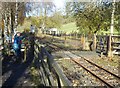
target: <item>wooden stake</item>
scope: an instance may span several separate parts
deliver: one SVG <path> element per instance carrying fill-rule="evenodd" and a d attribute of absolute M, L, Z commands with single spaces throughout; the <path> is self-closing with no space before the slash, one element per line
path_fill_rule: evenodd
<path fill-rule="evenodd" d="M 93 50 L 96 50 L 96 34 L 94 34 L 93 43 Z"/>

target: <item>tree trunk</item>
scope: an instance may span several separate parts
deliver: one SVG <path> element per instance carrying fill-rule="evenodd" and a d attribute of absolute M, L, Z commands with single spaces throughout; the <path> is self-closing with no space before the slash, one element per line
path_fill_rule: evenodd
<path fill-rule="evenodd" d="M 14 15 L 13 14 L 13 10 L 11 8 L 11 34 L 15 33 L 14 32 L 13 27 L 14 23 L 13 25 L 14 21 L 13 22 L 14 18 L 13 20 L 14 16 L 13 18 Z"/>
<path fill-rule="evenodd" d="M 4 22 L 5 30 L 5 34 L 7 34 L 7 11 L 5 11 L 5 24 Z"/>
<path fill-rule="evenodd" d="M 12 27 L 11 29 L 12 25 L 11 27 L 12 24 L 11 18 L 12 19 L 11 15 L 12 17 L 11 13 L 11 9 L 9 9 L 9 28 L 10 26 L 9 30 L 10 38 L 10 43 L 12 43 Z"/>
<path fill-rule="evenodd" d="M 16 1 L 16 7 L 15 20 L 15 27 L 14 32 L 17 31 L 18 19 L 18 4 L 17 0 Z"/>
<path fill-rule="evenodd" d="M 113 8 L 111 18 L 111 22 L 110 31 L 111 35 L 113 35 L 114 25 L 114 19 L 115 7 L 115 0 L 113 0 L 113 4 L 112 2 Z"/>
<path fill-rule="evenodd" d="M 110 61 L 113 56 L 111 49 L 111 36 L 112 35 L 108 36 L 108 43 L 107 41 L 108 45 L 107 43 L 107 48 L 108 52 L 107 50 L 108 57 L 110 58 Z"/>

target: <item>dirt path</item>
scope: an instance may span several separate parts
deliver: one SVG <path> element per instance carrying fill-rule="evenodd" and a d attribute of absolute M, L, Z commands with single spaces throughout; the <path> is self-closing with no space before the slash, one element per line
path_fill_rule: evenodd
<path fill-rule="evenodd" d="M 27 61 L 23 63 L 24 62 L 19 63 L 21 62 L 15 62 L 15 60 L 14 56 L 7 56 L 3 59 L 2 64 L 2 88 L 7 87 L 16 88 L 16 86 L 33 86 L 33 83 L 31 82 L 30 67 L 31 64 L 33 60 L 33 53 L 31 49 L 28 50 L 30 51 L 28 55 L 30 57 L 27 57 Z"/>

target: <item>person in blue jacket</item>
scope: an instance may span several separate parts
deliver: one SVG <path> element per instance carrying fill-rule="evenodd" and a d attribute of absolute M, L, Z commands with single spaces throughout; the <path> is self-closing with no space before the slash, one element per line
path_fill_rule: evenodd
<path fill-rule="evenodd" d="M 15 52 L 15 56 L 18 58 L 21 58 L 21 47 L 23 36 L 22 38 L 20 32 L 17 32 L 15 36 L 14 35 L 14 39 L 13 48 Z"/>

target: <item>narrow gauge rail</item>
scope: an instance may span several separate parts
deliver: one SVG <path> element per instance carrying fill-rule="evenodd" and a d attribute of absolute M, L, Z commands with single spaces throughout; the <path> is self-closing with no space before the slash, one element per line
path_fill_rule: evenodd
<path fill-rule="evenodd" d="M 120 79 L 118 78 L 117 80 L 115 76 L 109 73 L 108 72 L 108 71 L 102 69 L 88 62 L 82 58 L 80 59 L 79 60 L 74 58 L 70 57 L 72 61 L 73 61 L 81 67 L 83 68 L 95 77 L 108 86 L 108 87 L 113 88 L 118 85 L 120 84 Z"/>
<path fill-rule="evenodd" d="M 113 88 L 118 85 L 120 85 L 120 77 L 117 75 L 113 73 L 98 65 L 94 63 L 83 57 L 79 56 L 80 57 L 82 58 L 80 59 L 79 60 L 80 60 L 79 62 L 78 59 L 76 58 L 74 58 L 68 55 L 71 59 L 73 61 L 77 64 L 83 68 L 95 77 L 108 86 L 108 87 Z M 55 48 L 53 49 L 57 50 L 55 49 L 62 50 L 64 49 L 60 47 L 55 44 L 53 44 L 49 42 L 46 43 L 50 44 L 52 45 L 49 47 Z M 76 59 L 77 59 L 76 61 L 75 59 Z"/>
<path fill-rule="evenodd" d="M 79 82 L 78 79 L 80 79 L 79 73 L 78 75 L 77 72 L 72 71 L 68 69 L 68 68 L 63 65 L 61 65 L 62 68 L 64 73 L 66 76 L 71 82 L 74 87 L 74 81 L 72 80 L 77 80 L 78 81 L 78 82 L 77 85 L 79 84 L 80 85 L 81 84 L 81 80 L 79 80 Z M 73 72 L 74 74 L 75 75 L 72 74 Z M 77 64 L 76 63 L 76 65 L 77 65 Z M 74 67 L 75 67 L 75 66 L 74 65 Z"/>
<path fill-rule="evenodd" d="M 117 75 L 104 68 L 96 64 L 84 57 L 79 55 L 77 55 L 77 56 L 81 57 L 85 60 L 93 65 L 94 65 L 99 68 L 107 72 L 115 77 L 120 80 L 120 76 Z M 76 55 L 75 53 L 72 52 L 72 53 Z"/>
<path fill-rule="evenodd" d="M 67 67 L 63 64 L 61 63 L 65 61 L 60 62 L 60 66 L 62 67 L 63 71 L 66 76 L 71 82 L 73 85 L 74 86 L 87 86 L 85 85 L 89 86 L 87 85 L 92 86 L 94 86 L 92 85 L 97 86 L 105 86 L 103 85 L 105 84 L 100 81 L 98 79 L 96 83 L 96 78 L 94 77 L 91 78 L 91 74 L 89 73 L 77 64 L 73 61 L 70 59 L 63 59 L 66 60 L 70 67 L 72 66 L 72 69 L 68 67 Z"/>

